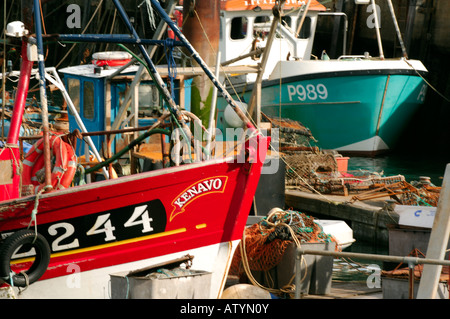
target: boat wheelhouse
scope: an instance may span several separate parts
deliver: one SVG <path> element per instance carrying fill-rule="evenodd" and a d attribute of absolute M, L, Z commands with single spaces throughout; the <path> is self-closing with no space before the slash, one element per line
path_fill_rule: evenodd
<path fill-rule="evenodd" d="M 163 112 L 164 108 L 164 101 L 157 88 L 155 83 L 147 73 L 140 76 L 139 81 L 133 81 L 139 69 L 138 65 L 131 65 L 121 71 L 120 66 L 103 68 L 93 64 L 86 64 L 77 66 L 69 66 L 58 71 L 62 74 L 65 87 L 82 121 L 89 132 L 100 132 L 132 127 L 143 127 L 152 125 Z M 175 80 L 174 94 L 175 102 L 183 110 L 190 111 L 190 84 L 193 79 L 181 74 Z M 82 131 L 73 113 L 69 111 L 69 123 L 70 131 L 77 129 Z M 94 144 L 98 149 L 107 148 L 104 144 L 106 140 L 104 136 L 92 136 Z M 132 103 L 131 114 L 126 114 L 122 110 Z M 77 155 L 84 154 L 84 149 L 81 144 L 77 151 Z M 115 145 L 111 145 L 112 151 L 116 149 Z M 113 53 L 126 53 L 121 51 Z"/>
<path fill-rule="evenodd" d="M 226 79 L 227 87 L 234 97 L 247 104 L 252 103 L 248 108 L 251 114 L 256 109 L 255 119 L 259 122 L 260 110 L 269 117 L 286 118 L 300 122 L 309 129 L 321 148 L 337 150 L 341 153 L 353 155 L 375 155 L 389 150 L 395 147 L 399 137 L 417 109 L 424 103 L 427 87 L 424 77 L 428 71 L 420 61 L 404 57 L 392 59 L 385 59 L 380 46 L 380 57 L 373 57 L 367 52 L 357 55 L 346 55 L 346 29 L 344 33 L 344 52 L 336 59 L 330 59 L 324 51 L 320 57 L 311 55 L 318 20 L 321 16 L 335 14 L 328 12 L 316 1 L 307 1 L 286 7 L 278 23 L 264 73 L 261 77 L 261 100 L 254 103 L 251 96 L 252 89 L 257 85 L 257 76 L 253 75 L 233 76 Z M 267 35 L 273 21 L 272 12 L 258 2 L 240 1 L 222 1 L 221 40 L 220 45 L 223 64 L 256 64 L 261 63 L 260 51 L 254 49 L 266 47 Z M 226 127 L 233 127 L 234 122 L 227 118 L 226 105 L 220 98 L 218 104 L 217 126 L 224 131 Z M 233 62 L 238 56 L 253 53 L 241 61 Z M 341 13 L 335 13 L 340 17 L 347 18 Z M 228 3 L 238 5 L 229 7 Z"/>

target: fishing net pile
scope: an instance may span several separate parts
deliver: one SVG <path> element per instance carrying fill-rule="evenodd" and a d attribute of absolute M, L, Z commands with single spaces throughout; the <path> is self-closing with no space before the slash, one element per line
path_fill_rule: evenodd
<path fill-rule="evenodd" d="M 346 196 L 353 195 L 350 202 L 376 199 L 384 197 L 389 197 L 395 200 L 399 204 L 403 205 L 426 206 L 431 206 L 436 207 L 439 200 L 441 187 L 436 187 L 428 181 L 413 181 L 408 183 L 403 175 L 384 176 L 380 173 L 367 170 L 355 170 L 343 172 L 339 172 L 337 168 L 336 155 L 316 152 L 297 152 L 285 155 L 286 164 L 286 176 L 285 183 L 287 187 L 293 187 L 305 191 L 316 191 L 322 194 L 342 195 Z"/>
<path fill-rule="evenodd" d="M 437 187 L 429 183 L 413 181 L 410 183 L 403 181 L 390 184 L 379 184 L 378 187 L 359 194 L 352 197 L 351 202 L 358 200 L 367 200 L 385 197 L 389 197 L 395 200 L 399 204 L 403 205 L 422 206 L 429 206 L 436 207 L 439 200 L 441 187 Z"/>
<path fill-rule="evenodd" d="M 286 162 L 286 178 L 285 182 L 286 186 L 295 187 L 307 191 L 315 190 L 323 194 L 346 195 L 350 193 L 358 193 L 362 192 L 383 186 L 405 181 L 405 177 L 401 175 L 389 176 L 383 176 L 379 173 L 366 170 L 356 170 L 341 172 L 338 169 L 337 159 L 340 154 L 326 153 L 317 151 L 303 152 L 287 152 L 284 158 Z"/>
<path fill-rule="evenodd" d="M 331 235 L 324 233 L 322 227 L 314 222 L 314 218 L 298 211 L 275 209 L 259 222 L 245 229 L 244 236 L 241 242 L 245 252 L 248 264 L 248 268 L 253 271 L 267 271 L 275 267 L 281 260 L 287 247 L 294 242 L 299 245 L 303 243 L 310 243 L 331 242 L 336 241 Z M 235 253 L 230 269 L 230 275 L 240 276 L 243 272 L 241 250 L 238 248 Z"/>
<path fill-rule="evenodd" d="M 424 206 L 430 206 L 437 207 L 440 195 L 441 187 L 438 187 L 428 182 L 418 181 L 411 181 L 409 189 L 412 191 L 406 192 L 400 196 L 400 200 L 401 204 L 405 205 Z"/>
<path fill-rule="evenodd" d="M 285 186 L 303 191 L 334 195 L 353 195 L 350 202 L 389 197 L 395 200 L 398 204 L 420 206 L 437 206 L 441 188 L 433 185 L 428 181 L 407 183 L 403 175 L 385 176 L 381 173 L 367 170 L 343 170 L 337 162 L 343 159 L 341 155 L 332 151 L 322 151 L 317 147 L 311 146 L 313 142 L 317 142 L 307 127 L 303 126 L 300 122 L 287 119 L 268 116 L 262 112 L 263 119 L 270 123 L 273 128 L 279 129 L 280 150 L 285 164 Z"/>
<path fill-rule="evenodd" d="M 338 170 L 338 164 L 334 153 L 320 151 L 318 147 L 312 145 L 317 141 L 313 136 L 310 130 L 301 123 L 290 119 L 270 117 L 262 113 L 264 119 L 270 123 L 272 127 L 279 130 L 279 136 L 280 150 L 283 155 L 283 159 L 286 163 L 285 180 L 286 186 L 295 186 L 308 188 L 312 187 L 320 190 L 324 184 L 332 184 L 324 182 L 324 178 L 329 181 L 330 178 L 342 176 Z"/>

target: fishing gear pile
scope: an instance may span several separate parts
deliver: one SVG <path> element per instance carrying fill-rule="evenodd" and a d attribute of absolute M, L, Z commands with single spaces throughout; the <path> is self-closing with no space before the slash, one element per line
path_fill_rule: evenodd
<path fill-rule="evenodd" d="M 245 253 L 247 257 L 249 269 L 255 271 L 268 271 L 276 266 L 281 260 L 287 247 L 294 242 L 298 245 L 305 243 L 335 242 L 336 240 L 330 235 L 324 233 L 322 227 L 314 222 L 314 218 L 298 211 L 289 210 L 273 209 L 268 216 L 264 218 L 259 222 L 247 228 L 244 233 L 244 237 L 241 242 L 245 247 Z M 240 276 L 241 272 L 242 261 L 241 250 L 237 248 L 230 269 L 230 275 Z"/>

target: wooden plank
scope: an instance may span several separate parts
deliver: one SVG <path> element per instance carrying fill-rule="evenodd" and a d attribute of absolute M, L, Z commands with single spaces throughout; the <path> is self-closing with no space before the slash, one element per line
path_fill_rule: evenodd
<path fill-rule="evenodd" d="M 220 74 L 240 74 L 253 73 L 257 73 L 258 70 L 256 66 L 227 66 L 223 67 L 220 67 Z M 178 67 L 177 70 L 177 76 L 195 76 L 200 75 L 205 73 L 200 67 Z M 167 66 L 157 66 L 156 68 L 162 77 L 168 77 L 168 71 Z M 211 72 L 215 74 L 215 67 L 210 67 Z"/>
<path fill-rule="evenodd" d="M 382 292 L 381 288 L 369 288 L 366 282 L 350 282 L 332 281 L 332 284 L 330 293 L 326 295 L 306 295 L 301 298 L 304 299 L 358 299 L 365 298 L 382 299 Z"/>

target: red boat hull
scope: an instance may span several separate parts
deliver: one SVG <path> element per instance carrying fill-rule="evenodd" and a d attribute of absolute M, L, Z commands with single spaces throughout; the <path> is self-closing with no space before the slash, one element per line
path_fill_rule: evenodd
<path fill-rule="evenodd" d="M 0 234 L 4 235 L 36 224 L 38 233 L 43 234 L 52 249 L 49 267 L 40 280 L 47 280 L 68 274 L 68 268 L 75 263 L 81 272 L 142 260 L 211 245 L 239 240 L 244 229 L 259 179 L 267 147 L 259 154 L 259 159 L 250 163 L 237 163 L 235 158 L 191 164 L 124 177 L 71 188 L 42 195 L 38 198 L 34 196 L 7 201 L 0 203 Z M 30 263 L 25 251 L 21 256 L 13 270 L 17 273 L 20 267 Z M 36 221 L 31 222 L 32 210 L 37 205 Z M 267 145 L 266 138 L 261 138 L 260 145 Z M 31 258 L 32 252 L 28 252 Z"/>

